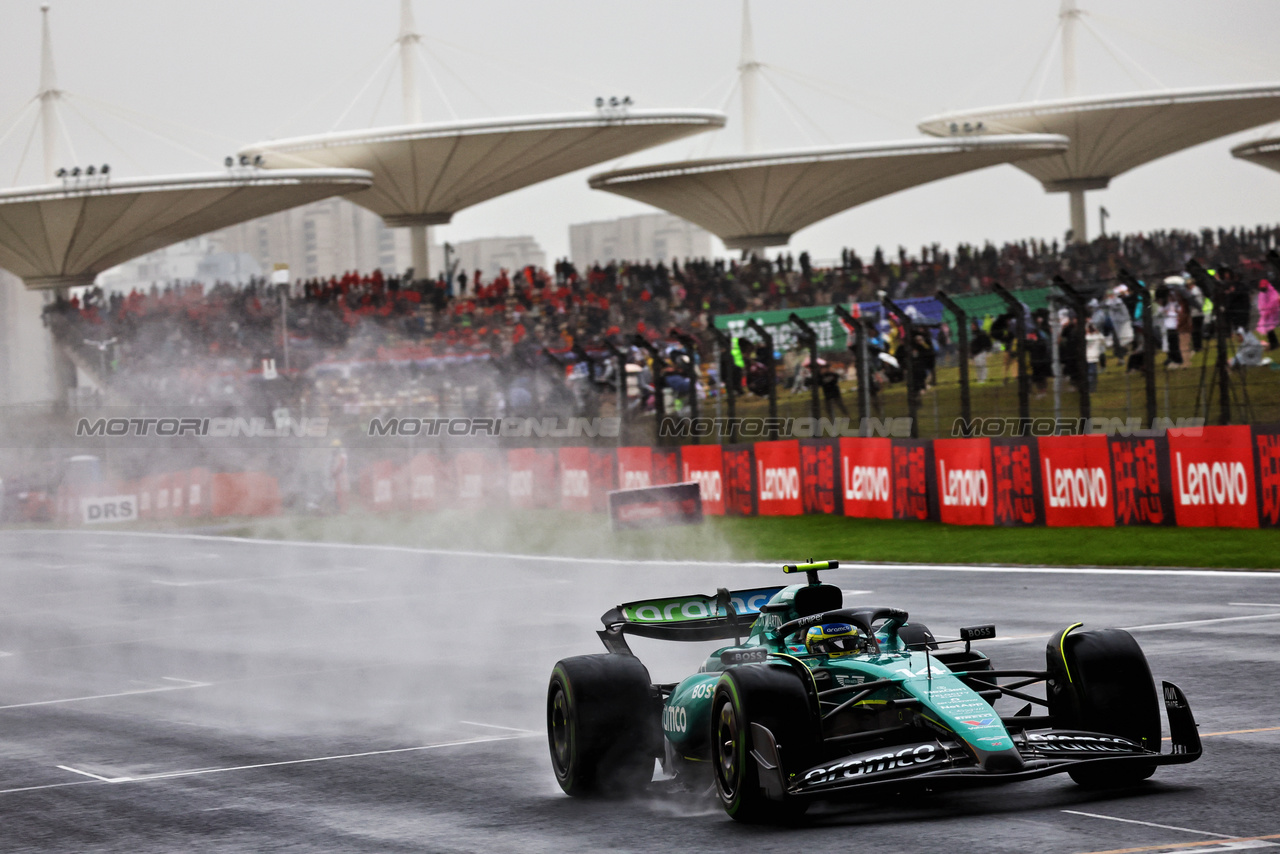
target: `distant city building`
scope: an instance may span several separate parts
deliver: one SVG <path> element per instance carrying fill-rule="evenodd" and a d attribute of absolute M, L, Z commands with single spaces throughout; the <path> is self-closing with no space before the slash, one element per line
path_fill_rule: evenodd
<path fill-rule="evenodd" d="M 570 242 L 571 260 L 578 267 L 618 260 L 665 262 L 675 259 L 710 257 L 711 251 L 711 236 L 709 232 L 679 217 L 663 213 L 655 213 L 570 225 Z"/>
<path fill-rule="evenodd" d="M 233 256 L 246 255 L 255 260 L 263 271 L 269 272 L 278 264 L 287 264 L 292 278 L 330 277 L 352 269 L 365 273 L 379 268 L 386 274 L 404 271 L 409 265 L 408 237 L 402 229 L 388 229 L 377 215 L 344 199 L 335 197 L 239 224 L 207 235 L 208 239 L 221 251 Z M 439 246 L 431 246 L 432 267 L 443 267 L 443 253 Z"/>
<path fill-rule="evenodd" d="M 476 270 L 481 270 L 484 280 L 492 280 L 503 268 L 511 273 L 520 268 L 531 265 L 545 268 L 547 264 L 546 254 L 532 236 L 482 238 L 458 242 L 452 249 L 451 260 L 457 260 L 457 273 L 466 273 L 470 282 Z"/>

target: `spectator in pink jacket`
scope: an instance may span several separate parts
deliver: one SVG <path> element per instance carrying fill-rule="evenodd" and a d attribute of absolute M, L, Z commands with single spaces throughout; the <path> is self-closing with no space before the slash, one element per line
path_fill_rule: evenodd
<path fill-rule="evenodd" d="M 1280 295 L 1268 280 L 1262 279 L 1259 283 L 1259 294 L 1257 302 L 1259 317 L 1256 329 L 1258 336 L 1267 338 L 1269 349 L 1276 349 L 1280 344 L 1277 340 L 1276 329 L 1280 322 Z"/>

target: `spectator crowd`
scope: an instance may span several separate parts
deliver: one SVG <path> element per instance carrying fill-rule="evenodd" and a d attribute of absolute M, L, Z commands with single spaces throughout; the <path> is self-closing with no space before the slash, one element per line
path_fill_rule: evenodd
<path fill-rule="evenodd" d="M 1280 226 L 1104 236 L 1084 245 L 1028 240 L 996 245 L 922 246 L 918 254 L 874 252 L 868 260 L 846 249 L 837 263 L 817 267 L 806 253 L 732 261 L 617 262 L 580 269 L 565 259 L 549 270 L 527 267 L 486 279 L 479 271 L 455 271 L 446 279 L 409 281 L 378 271 L 279 284 L 256 280 L 242 286 L 174 282 L 121 293 L 92 288 L 47 306 L 44 319 L 58 340 L 117 398 L 133 403 L 330 408 L 374 412 L 399 402 L 503 415 L 555 404 L 586 413 L 598 405 L 596 390 L 616 389 L 615 361 L 604 357 L 612 347 L 630 348 L 637 405 L 653 404 L 654 370 L 668 370 L 676 386 L 686 364 L 709 364 L 713 345 L 709 322 L 716 315 L 872 300 L 989 292 L 995 282 L 1011 289 L 1045 287 L 1058 275 L 1093 295 L 1089 318 L 1061 317 L 1060 343 L 1086 336 L 1089 381 L 1108 350 L 1133 368 L 1158 346 L 1173 366 L 1204 345 L 1207 294 L 1182 275 L 1188 261 L 1197 260 L 1232 285 L 1224 320 L 1253 340 L 1239 339 L 1241 350 L 1275 348 L 1280 297 L 1268 281 L 1267 253 L 1280 245 Z M 1140 301 L 1117 277 L 1122 269 L 1156 284 L 1157 341 L 1143 341 Z M 1009 317 L 976 322 L 972 336 L 981 379 L 985 379 L 987 355 L 1013 334 Z M 1038 385 L 1047 378 L 1047 346 L 1032 350 L 1031 370 Z M 1047 311 L 1029 316 L 1033 335 L 1049 340 Z M 1063 357 L 1064 370 L 1076 382 L 1082 381 L 1074 361 Z"/>

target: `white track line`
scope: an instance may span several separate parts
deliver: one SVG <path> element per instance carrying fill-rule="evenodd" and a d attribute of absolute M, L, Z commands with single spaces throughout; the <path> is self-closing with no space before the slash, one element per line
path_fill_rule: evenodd
<path fill-rule="evenodd" d="M 1210 619 L 1155 624 L 1127 627 L 1127 631 L 1156 630 L 1232 622 L 1275 618 L 1280 617 L 1280 613 L 1268 613 L 1270 614 L 1248 615 Z"/>
<path fill-rule="evenodd" d="M 290 760 L 235 766 L 195 769 L 171 772 L 165 772 L 129 778 L 127 782 L 145 782 L 191 776 L 323 762 L 330 761 L 415 752 L 466 745 L 512 740 L 527 737 L 523 735 L 502 735 L 481 737 L 426 745 Z"/>
<path fill-rule="evenodd" d="M 0 706 L 0 710 L 4 710 L 44 706 L 64 704 L 87 701 L 166 692 L 178 691 L 204 687 L 208 687 L 213 683 L 191 682 L 187 680 L 177 680 L 188 684 L 133 690 L 114 693 L 13 704 Z M 171 677 L 162 677 L 168 679 Z"/>
<path fill-rule="evenodd" d="M 613 558 L 589 558 L 442 549 L 388 545 L 372 545 L 175 533 L 111 531 L 85 531 L 74 529 L 35 530 L 26 529 L 7 532 L 16 535 L 74 535 L 92 537 L 132 537 L 280 546 L 299 548 L 355 549 L 380 552 L 548 562 L 595 565 L 650 566 L 720 566 L 777 568 L 781 562 L 693 561 L 689 560 L 629 560 Z M 1259 570 L 1255 571 L 1239 570 L 1103 567 L 1060 567 L 1037 565 L 997 565 L 989 566 L 958 564 L 876 563 L 844 561 L 841 566 L 882 571 L 938 571 L 992 573 L 1116 575 L 1235 577 L 1280 580 L 1280 571 Z"/>
<path fill-rule="evenodd" d="M 1264 603 L 1242 602 L 1230 602 L 1229 605 L 1247 607 L 1257 607 L 1280 608 L 1280 603 Z"/>
<path fill-rule="evenodd" d="M 474 726 L 497 729 L 520 733 L 530 735 L 535 735 L 540 734 L 536 731 L 532 731 L 525 729 L 498 725 L 487 723 L 462 720 L 458 723 Z"/>
<path fill-rule="evenodd" d="M 1161 824 L 1137 820 L 1070 810 L 1062 810 L 1063 813 L 1092 818 L 1139 825 L 1153 828 L 1176 831 L 1225 839 L 1236 839 L 1236 836 Z"/>
<path fill-rule="evenodd" d="M 128 782 L 133 779 L 129 777 L 117 777 L 111 778 L 105 777 L 68 766 L 60 765 L 56 768 L 88 777 L 101 782 L 110 783 Z"/>

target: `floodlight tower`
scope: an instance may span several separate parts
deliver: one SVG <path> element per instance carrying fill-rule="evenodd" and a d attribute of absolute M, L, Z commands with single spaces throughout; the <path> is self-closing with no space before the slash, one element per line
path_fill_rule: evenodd
<path fill-rule="evenodd" d="M 1076 0 L 1061 0 L 1059 16 L 1062 44 L 1063 81 L 1064 95 L 1069 98 L 1078 95 L 1078 86 L 1076 68 L 1075 29 L 1082 11 L 1076 7 Z M 1085 243 L 1087 239 L 1087 222 L 1085 202 L 1085 190 L 1091 187 L 1082 185 L 1068 188 L 1072 240 L 1076 243 Z"/>
<path fill-rule="evenodd" d="M 40 102 L 40 119 L 42 134 L 42 167 L 45 177 L 52 179 L 57 168 L 56 157 L 57 125 L 59 121 L 58 106 L 62 93 L 57 84 L 49 19 L 50 6 L 44 3 L 41 7 L 42 19 L 41 65 L 39 87 L 37 97 Z"/>
<path fill-rule="evenodd" d="M 414 125 L 423 123 L 421 103 L 418 97 L 414 65 L 414 51 L 422 38 L 416 30 L 412 7 L 412 0 L 401 0 L 400 19 L 399 50 L 402 96 L 403 118 L 406 124 Z M 408 222 L 411 257 L 415 278 L 430 278 L 429 259 L 429 224 L 425 222 Z"/>
<path fill-rule="evenodd" d="M 753 37 L 749 8 L 749 0 L 743 0 L 742 13 L 742 37 L 740 61 L 738 67 L 742 101 L 744 151 L 748 154 L 756 153 L 759 148 L 758 129 L 756 119 L 757 85 L 761 64 L 755 59 Z"/>

